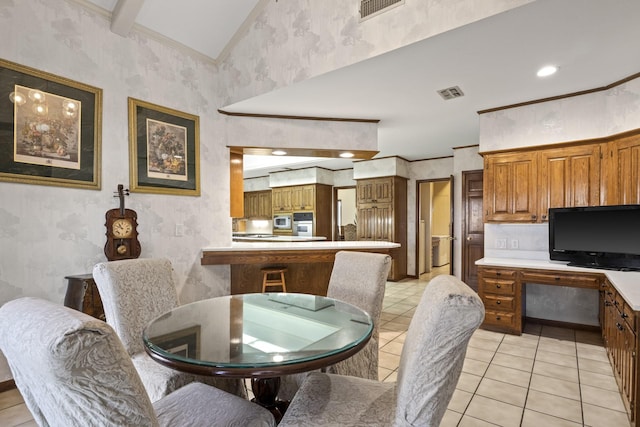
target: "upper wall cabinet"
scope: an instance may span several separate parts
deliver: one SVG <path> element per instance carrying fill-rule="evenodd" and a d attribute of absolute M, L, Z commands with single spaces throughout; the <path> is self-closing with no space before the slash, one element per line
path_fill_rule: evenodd
<path fill-rule="evenodd" d="M 539 188 L 540 194 L 539 215 L 540 221 L 547 221 L 548 208 L 583 206 L 594 206 L 600 204 L 600 187 L 601 147 L 599 143 L 579 146 L 574 146 L 556 149 L 540 150 L 539 155 Z"/>
<path fill-rule="evenodd" d="M 272 199 L 271 190 L 263 190 L 265 191 L 244 192 L 244 210 L 245 214 L 244 217 L 248 219 L 272 219 Z"/>
<path fill-rule="evenodd" d="M 640 204 L 640 134 L 611 141 L 608 145 L 606 151 L 609 166 L 604 173 L 607 184 L 605 191 L 605 203 L 609 205 L 624 204 Z"/>
<path fill-rule="evenodd" d="M 626 204 L 640 204 L 640 132 L 635 135 L 586 143 L 575 143 L 547 149 L 490 154 L 484 156 L 485 167 L 484 190 L 485 222 L 544 222 L 548 220 L 548 209 L 558 207 L 588 206 Z"/>
<path fill-rule="evenodd" d="M 294 211 L 312 211 L 315 209 L 316 195 L 316 187 L 315 183 L 310 185 L 303 185 L 299 186 L 291 187 L 291 204 Z"/>
<path fill-rule="evenodd" d="M 534 222 L 538 220 L 537 207 L 537 154 L 532 152 L 520 152 L 516 153 L 505 153 L 486 155 L 484 159 L 484 190 L 485 222 Z"/>
<path fill-rule="evenodd" d="M 274 214 L 282 212 L 286 212 L 289 213 L 293 211 L 292 204 L 292 187 L 277 187 L 272 189 L 272 208 Z"/>

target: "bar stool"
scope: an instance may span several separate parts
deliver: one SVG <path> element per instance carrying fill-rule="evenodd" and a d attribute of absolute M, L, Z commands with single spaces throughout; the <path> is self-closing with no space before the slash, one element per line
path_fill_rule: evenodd
<path fill-rule="evenodd" d="M 281 286 L 282 292 L 286 292 L 285 275 L 283 274 L 287 271 L 286 267 L 273 266 L 275 267 L 266 267 L 261 269 L 263 274 L 262 293 L 266 292 L 267 286 Z M 270 275 L 278 275 L 278 278 L 269 278 Z"/>

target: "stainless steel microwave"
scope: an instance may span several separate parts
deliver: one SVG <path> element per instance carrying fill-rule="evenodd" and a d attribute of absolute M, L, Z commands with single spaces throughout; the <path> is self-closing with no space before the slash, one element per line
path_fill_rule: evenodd
<path fill-rule="evenodd" d="M 284 214 L 286 215 L 278 214 L 280 215 L 275 215 L 273 218 L 273 227 L 274 229 L 283 230 L 291 230 L 292 228 L 292 217 L 289 213 L 289 215 Z"/>

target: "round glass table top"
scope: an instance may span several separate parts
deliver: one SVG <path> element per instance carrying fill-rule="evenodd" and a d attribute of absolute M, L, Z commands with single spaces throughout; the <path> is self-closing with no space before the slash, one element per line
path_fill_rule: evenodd
<path fill-rule="evenodd" d="M 236 374 L 266 375 L 270 372 L 291 373 L 314 369 L 345 358 L 359 350 L 369 339 L 373 330 L 373 322 L 368 313 L 352 305 L 330 298 L 305 294 L 285 293 L 261 293 L 225 296 L 200 301 L 180 306 L 152 321 L 144 331 L 143 338 L 148 354 L 159 362 L 175 368 L 189 371 L 232 376 Z M 308 364 L 304 369 L 298 365 Z"/>

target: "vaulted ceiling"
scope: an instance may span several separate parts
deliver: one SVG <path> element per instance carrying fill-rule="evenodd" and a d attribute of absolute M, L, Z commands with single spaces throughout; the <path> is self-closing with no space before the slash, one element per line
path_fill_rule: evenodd
<path fill-rule="evenodd" d="M 226 111 L 247 113 L 376 119 L 380 120 L 378 135 L 380 156 L 396 155 L 412 160 L 452 155 L 452 147 L 478 144 L 478 111 L 602 87 L 640 72 L 640 0 L 618 0 L 611 2 L 599 0 L 538 0 L 529 4 L 341 69 L 259 96 L 223 107 Z M 90 0 L 112 14 L 112 31 L 126 31 L 134 22 L 213 59 L 217 58 L 233 46 L 233 36 L 256 7 L 265 7 L 265 0 L 183 0 L 176 2 L 157 0 Z M 436 91 L 458 85 L 465 96 L 445 101 Z M 259 167 L 266 164 L 263 158 L 245 171 L 245 176 L 257 176 L 280 166 Z M 349 167 L 349 160 L 330 160 L 320 163 L 296 163 L 288 167 L 316 164 L 331 168 Z M 547 63 L 559 66 L 557 74 L 544 78 L 536 77 L 536 71 Z"/>

